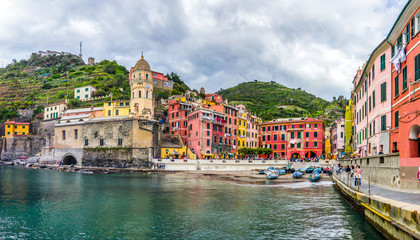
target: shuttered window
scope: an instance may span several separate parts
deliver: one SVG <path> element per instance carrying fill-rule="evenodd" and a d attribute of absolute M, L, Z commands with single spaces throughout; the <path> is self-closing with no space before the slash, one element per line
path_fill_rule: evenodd
<path fill-rule="evenodd" d="M 381 116 L 381 131 L 385 131 L 386 129 L 386 115 L 382 115 L 384 116 Z"/>
<path fill-rule="evenodd" d="M 385 64 L 385 54 L 383 54 L 380 59 L 381 63 L 381 71 L 383 71 L 384 70 L 386 65 Z"/>
<path fill-rule="evenodd" d="M 386 83 L 387 82 L 381 84 L 381 102 L 387 101 L 386 100 Z"/>
<path fill-rule="evenodd" d="M 394 80 L 394 91 L 395 89 L 394 95 L 395 97 L 399 95 L 399 76 L 397 75 Z"/>
<path fill-rule="evenodd" d="M 415 59 L 415 81 L 419 80 L 420 78 L 420 54 L 416 56 Z"/>

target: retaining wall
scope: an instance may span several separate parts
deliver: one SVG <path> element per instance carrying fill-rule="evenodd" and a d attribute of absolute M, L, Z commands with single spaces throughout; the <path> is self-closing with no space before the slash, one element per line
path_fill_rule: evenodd
<path fill-rule="evenodd" d="M 415 205 L 388 199 L 378 196 L 370 196 L 352 189 L 347 186 L 333 175 L 333 180 L 336 184 L 337 188 L 346 200 L 364 214 L 367 220 L 389 239 L 407 240 L 410 239 L 420 239 L 420 205 Z"/>

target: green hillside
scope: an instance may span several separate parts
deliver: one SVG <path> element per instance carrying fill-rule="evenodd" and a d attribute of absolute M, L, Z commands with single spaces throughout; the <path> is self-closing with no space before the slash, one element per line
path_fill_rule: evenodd
<path fill-rule="evenodd" d="M 82 102 L 72 98 L 74 97 L 74 88 L 89 85 L 93 85 L 97 90 L 94 96 L 104 96 L 113 93 L 113 99 L 129 99 L 129 95 L 128 72 L 124 66 L 119 65 L 114 61 L 105 60 L 95 65 L 85 65 L 81 59 L 74 55 L 65 55 L 44 57 L 40 58 L 37 54 L 32 54 L 28 60 L 15 61 L 4 68 L 0 69 L 0 123 L 9 118 L 17 117 L 16 111 L 19 109 L 32 108 L 50 103 L 61 101 L 65 98 L 72 99 L 69 104 L 74 107 L 79 107 L 88 106 L 92 104 L 101 105 L 105 99 L 95 102 Z"/>
<path fill-rule="evenodd" d="M 344 112 L 346 100 L 342 96 L 332 102 L 329 102 L 312 94 L 306 92 L 300 89 L 291 89 L 275 82 L 269 82 L 253 81 L 243 83 L 228 89 L 221 89 L 218 93 L 222 95 L 224 99 L 228 99 L 229 103 L 234 104 L 242 103 L 252 112 L 266 121 L 278 118 L 307 116 L 312 117 L 317 117 L 322 114 L 327 121 L 327 123 L 342 116 Z"/>

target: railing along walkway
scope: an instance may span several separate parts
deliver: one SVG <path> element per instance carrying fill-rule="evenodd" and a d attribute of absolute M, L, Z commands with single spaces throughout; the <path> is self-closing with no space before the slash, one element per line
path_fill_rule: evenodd
<path fill-rule="evenodd" d="M 334 172 L 335 177 L 344 184 L 349 187 L 355 190 L 365 193 L 369 195 L 377 195 L 386 198 L 394 200 L 408 203 L 413 204 L 420 205 L 420 193 L 410 193 L 392 190 L 380 187 L 369 183 L 369 178 L 367 179 L 362 177 L 362 182 L 361 186 L 355 186 L 355 178 L 345 172 L 338 173 Z"/>

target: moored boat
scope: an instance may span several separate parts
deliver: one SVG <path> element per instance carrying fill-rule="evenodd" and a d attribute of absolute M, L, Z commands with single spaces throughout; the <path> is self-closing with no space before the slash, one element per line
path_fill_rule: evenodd
<path fill-rule="evenodd" d="M 309 179 L 312 181 L 316 181 L 320 179 L 321 175 L 320 173 L 312 173 L 309 175 Z"/>
<path fill-rule="evenodd" d="M 278 178 L 279 174 L 280 173 L 276 170 L 270 170 L 267 174 L 268 179 L 274 179 Z"/>
<path fill-rule="evenodd" d="M 307 173 L 311 173 L 315 170 L 311 167 L 309 167 L 305 170 L 306 172 Z"/>
<path fill-rule="evenodd" d="M 297 171 L 292 174 L 293 178 L 301 178 L 303 174 L 302 172 L 298 171 Z"/>
<path fill-rule="evenodd" d="M 286 170 L 283 169 L 279 171 L 279 175 L 285 175 L 286 174 Z"/>

